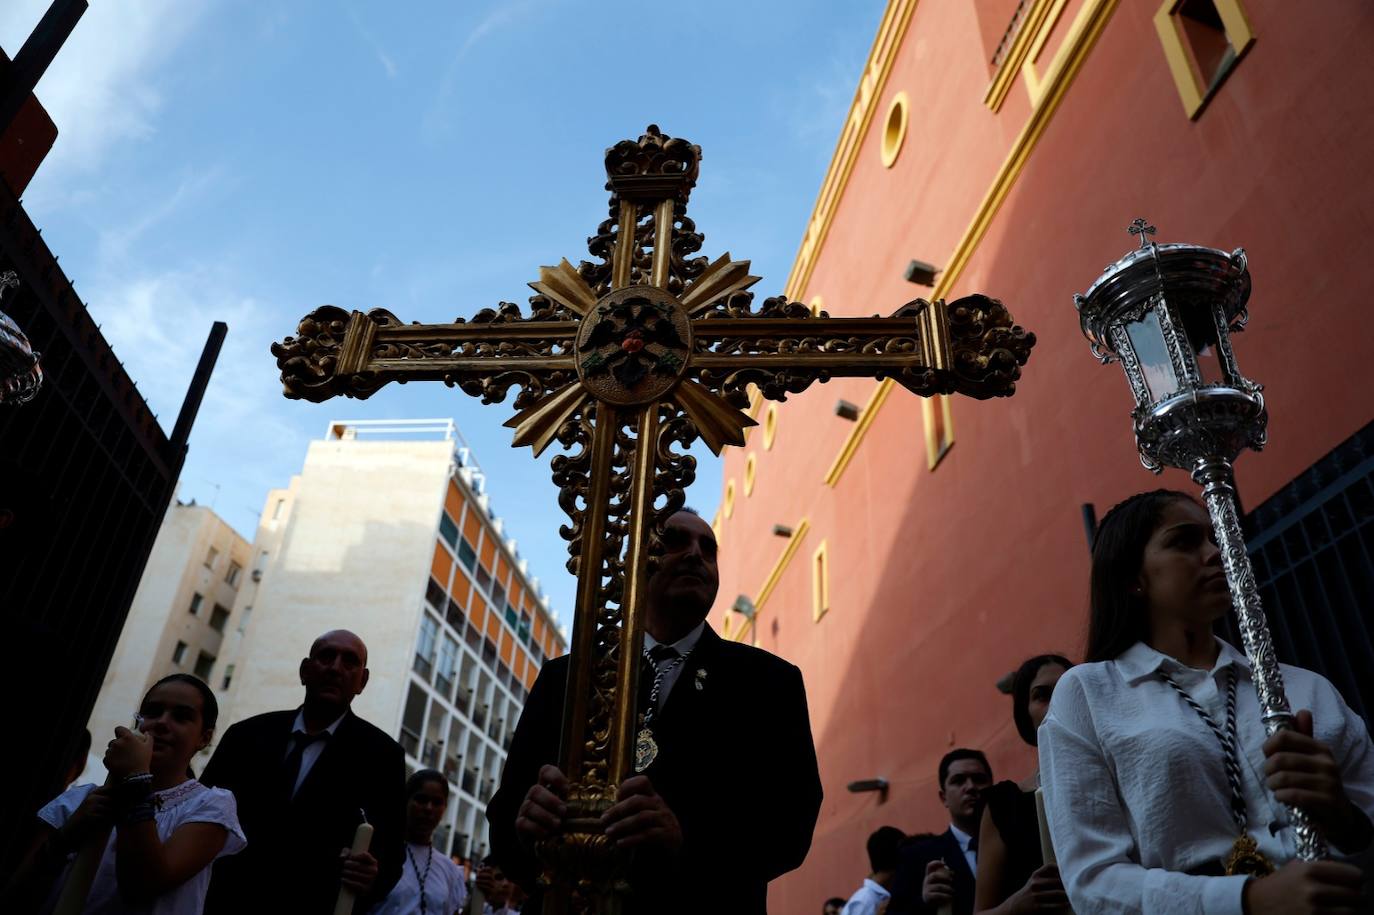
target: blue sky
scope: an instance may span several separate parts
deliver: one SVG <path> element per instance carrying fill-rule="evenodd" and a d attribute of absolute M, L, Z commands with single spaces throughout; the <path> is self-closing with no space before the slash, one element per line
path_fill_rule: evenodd
<path fill-rule="evenodd" d="M 56 145 L 25 194 L 27 208 L 166 430 L 173 422 L 212 320 L 227 321 L 230 335 L 191 438 L 180 497 L 211 505 L 250 539 L 267 489 L 285 484 L 330 419 L 454 417 L 486 472 L 493 504 L 565 621 L 574 595 L 548 463 L 509 449 L 509 405 L 487 406 L 441 385 L 390 386 L 370 399 L 311 405 L 283 399 L 269 347 L 318 304 L 390 309 L 405 321 L 446 321 L 507 300 L 524 305 L 539 265 L 585 257 L 585 240 L 605 214 L 603 149 L 652 123 L 703 146 L 702 174 L 690 210 L 712 256 L 727 251 L 753 261 L 757 295 L 780 294 L 884 7 L 878 0 L 759 2 L 430 2 L 392 3 L 220 0 L 95 0 L 37 90 L 60 130 Z M 0 7 L 0 44 L 13 56 L 49 0 L 6 0 Z M 720 497 L 720 465 L 699 447 L 700 469 L 688 499 L 710 517 Z"/>

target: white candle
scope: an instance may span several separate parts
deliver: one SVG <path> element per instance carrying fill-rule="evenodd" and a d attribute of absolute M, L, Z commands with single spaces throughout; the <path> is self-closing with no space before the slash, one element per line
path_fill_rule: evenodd
<path fill-rule="evenodd" d="M 363 821 L 357 828 L 351 849 L 351 854 L 357 855 L 368 851 L 373 833 L 373 825 Z M 355 898 L 354 891 L 346 887 L 341 887 L 334 910 L 334 915 L 352 915 Z"/>
<path fill-rule="evenodd" d="M 1042 852 L 1044 864 L 1053 864 L 1057 863 L 1052 843 L 1052 839 L 1047 817 L 1043 788 L 1037 788 L 1035 792 L 1035 798 Z"/>

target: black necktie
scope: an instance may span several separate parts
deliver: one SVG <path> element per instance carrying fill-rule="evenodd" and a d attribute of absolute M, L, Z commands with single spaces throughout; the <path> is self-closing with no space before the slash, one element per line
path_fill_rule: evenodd
<path fill-rule="evenodd" d="M 299 731 L 293 732 L 291 736 L 295 743 L 285 760 L 283 766 L 283 783 L 286 796 L 288 800 L 293 798 L 296 788 L 296 782 L 299 777 L 305 749 L 317 742 L 328 740 L 330 731 L 325 730 L 312 735 Z"/>

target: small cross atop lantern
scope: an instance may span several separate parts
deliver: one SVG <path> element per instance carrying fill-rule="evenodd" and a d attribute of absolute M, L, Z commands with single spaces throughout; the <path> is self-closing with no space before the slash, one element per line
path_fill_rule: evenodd
<path fill-rule="evenodd" d="M 1267 413 L 1260 385 L 1240 375 L 1229 336 L 1245 327 L 1251 282 L 1245 250 L 1224 251 L 1190 244 L 1157 244 L 1150 239 L 1157 229 L 1137 218 L 1128 230 L 1140 239 L 1139 247 L 1109 267 L 1084 294 L 1074 296 L 1083 332 L 1101 363 L 1120 361 L 1135 399 L 1134 430 L 1142 464 L 1157 474 L 1166 466 L 1187 470 L 1203 490 L 1247 656 L 1250 660 L 1267 733 L 1291 727 L 1292 715 L 1241 528 L 1232 463 L 1246 447 L 1260 450 L 1266 442 Z M 1290 808 L 1299 859 L 1312 861 L 1325 857 L 1326 846 L 1303 810 Z"/>

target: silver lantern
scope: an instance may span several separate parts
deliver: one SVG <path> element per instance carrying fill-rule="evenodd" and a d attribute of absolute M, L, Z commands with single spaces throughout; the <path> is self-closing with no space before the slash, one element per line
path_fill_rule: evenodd
<path fill-rule="evenodd" d="M 1244 250 L 1230 252 L 1189 244 L 1157 244 L 1151 240 L 1156 228 L 1137 218 L 1128 230 L 1139 238 L 1139 247 L 1106 269 L 1085 293 L 1073 296 L 1084 335 L 1101 363 L 1120 362 L 1135 399 L 1134 430 L 1142 464 L 1157 474 L 1166 466 L 1187 470 L 1203 490 L 1203 498 L 1212 521 L 1247 656 L 1251 661 L 1266 731 L 1270 734 L 1291 726 L 1292 716 L 1241 528 L 1232 463 L 1245 448 L 1261 449 L 1266 441 L 1267 415 L 1260 385 L 1242 376 L 1237 366 L 1229 335 L 1245 327 L 1251 282 Z M 1300 860 L 1325 858 L 1325 844 L 1303 811 L 1290 808 Z"/>
<path fill-rule="evenodd" d="M 40 356 L 32 350 L 27 338 L 14 321 L 0 310 L 0 404 L 7 403 L 21 404 L 31 400 L 36 394 L 42 382 L 42 373 L 39 363 Z M 18 287 L 18 277 L 12 270 L 0 274 L 0 302 L 4 297 L 5 290 Z"/>

